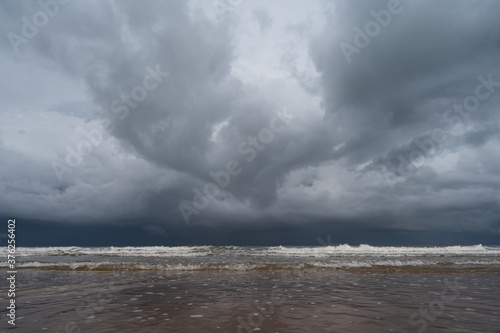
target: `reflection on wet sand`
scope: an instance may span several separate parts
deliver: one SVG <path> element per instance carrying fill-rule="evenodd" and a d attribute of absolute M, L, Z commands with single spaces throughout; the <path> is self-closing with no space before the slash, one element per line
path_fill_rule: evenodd
<path fill-rule="evenodd" d="M 500 278 L 499 274 L 469 273 L 455 274 L 438 272 L 430 273 L 355 273 L 333 270 L 305 270 L 236 272 L 203 271 L 197 272 L 75 272 L 22 270 L 21 290 L 18 297 L 18 332 L 182 332 L 394 332 L 495 332 L 499 310 Z M 6 323 L 2 321 L 2 330 L 6 329 Z"/>

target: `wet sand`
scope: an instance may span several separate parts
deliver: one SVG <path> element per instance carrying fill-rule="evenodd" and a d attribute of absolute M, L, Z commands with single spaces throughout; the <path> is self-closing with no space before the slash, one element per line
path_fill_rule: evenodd
<path fill-rule="evenodd" d="M 18 274 L 20 291 L 17 295 L 17 324 L 14 332 L 259 332 L 497 332 L 500 309 L 500 274 L 469 272 L 465 273 L 412 273 L 350 272 L 334 270 L 307 270 L 230 272 L 208 271 L 180 272 L 114 272 L 62 271 L 23 269 Z M 6 310 L 2 310 L 1 332 L 11 331 L 6 319 Z M 2 303 L 6 300 L 2 292 Z"/>

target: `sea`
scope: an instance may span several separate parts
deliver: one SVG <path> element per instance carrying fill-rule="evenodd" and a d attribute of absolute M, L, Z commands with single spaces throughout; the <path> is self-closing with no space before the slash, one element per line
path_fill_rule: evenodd
<path fill-rule="evenodd" d="M 16 249 L 16 326 L 8 324 L 9 286 L 7 261 L 0 263 L 6 278 L 0 279 L 1 322 L 0 332 L 63 332 L 70 333 L 93 332 L 378 332 L 500 332 L 500 245 L 411 247 L 345 245 L 302 247 L 281 246 L 271 247 L 209 246 L 151 247 L 29 247 Z M 7 258 L 7 249 L 1 249 L 2 254 Z"/>

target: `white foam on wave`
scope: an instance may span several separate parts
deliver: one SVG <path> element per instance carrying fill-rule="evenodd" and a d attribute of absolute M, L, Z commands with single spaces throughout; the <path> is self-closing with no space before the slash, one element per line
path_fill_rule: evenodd
<path fill-rule="evenodd" d="M 345 261 L 336 261 L 314 260 L 308 261 L 272 263 L 274 262 L 262 263 L 255 262 L 247 263 L 202 262 L 192 263 L 148 263 L 126 262 L 44 262 L 35 261 L 18 262 L 17 267 L 22 268 L 54 269 L 63 270 L 86 270 L 91 271 L 95 270 L 112 271 L 116 270 L 147 271 L 185 271 L 208 270 L 233 271 L 248 271 L 265 269 L 282 270 L 312 268 L 329 268 L 333 269 L 352 268 L 367 268 L 380 266 L 391 267 L 418 266 L 500 266 L 500 260 L 488 258 L 482 259 L 472 260 L 464 258 L 456 258 L 460 260 L 450 260 L 450 258 L 443 258 L 439 260 L 405 259 L 400 260 L 396 259 L 361 259 Z M 7 263 L 0 261 L 0 267 L 7 267 Z"/>
<path fill-rule="evenodd" d="M 319 247 L 277 247 L 269 248 L 266 252 L 270 255 L 300 257 L 318 257 L 341 256 L 388 257 L 421 256 L 439 256 L 446 255 L 457 256 L 466 255 L 489 256 L 500 256 L 500 248 L 488 248 L 481 245 L 467 246 L 420 247 L 387 247 L 383 246 L 379 247 L 363 244 L 359 246 L 352 246 L 345 244 L 343 245 Z"/>
<path fill-rule="evenodd" d="M 189 264 L 185 263 L 163 264 L 134 263 L 130 262 L 75 262 L 71 263 L 65 262 L 45 262 L 31 261 L 29 262 L 19 262 L 16 266 L 19 268 L 30 268 L 68 270 L 87 270 L 91 271 L 96 270 L 110 271 L 119 270 L 144 271 L 184 271 L 207 270 L 220 270 L 245 271 L 258 269 L 266 265 L 239 263 L 235 264 L 215 263 L 193 263 Z M 7 264 L 0 262 L 0 267 L 7 267 Z"/>
<path fill-rule="evenodd" d="M 15 250 L 19 256 L 73 256 L 92 255 L 114 257 L 149 257 L 153 256 L 160 257 L 190 257 L 203 256 L 211 254 L 210 247 L 206 246 L 186 247 L 187 246 L 173 247 L 154 246 L 152 247 L 19 247 Z M 5 248 L 2 252 L 6 252 Z"/>
<path fill-rule="evenodd" d="M 159 246 L 151 247 L 50 247 L 16 248 L 17 255 L 21 257 L 48 256 L 86 256 L 113 257 L 177 257 L 236 256 L 241 255 L 253 257 L 271 256 L 284 257 L 311 257 L 315 258 L 330 257 L 414 257 L 421 256 L 428 257 L 451 256 L 480 256 L 495 257 L 500 256 L 500 247 L 486 247 L 481 245 L 465 246 L 421 247 L 401 247 L 373 246 L 364 244 L 359 246 L 352 246 L 345 244 L 336 246 L 310 247 L 285 247 L 281 246 L 260 248 L 238 247 L 192 246 L 168 247 Z M 0 253 L 6 256 L 7 247 L 0 248 Z"/>

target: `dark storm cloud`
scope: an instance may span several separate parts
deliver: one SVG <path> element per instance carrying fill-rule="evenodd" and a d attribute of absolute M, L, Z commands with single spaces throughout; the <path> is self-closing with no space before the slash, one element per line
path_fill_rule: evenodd
<path fill-rule="evenodd" d="M 478 76 L 486 76 L 497 71 L 499 44 L 491 37 L 500 35 L 500 27 L 493 12 L 499 9 L 496 2 L 465 1 L 419 2 L 401 1 L 401 13 L 393 16 L 390 24 L 381 30 L 380 34 L 372 38 L 368 46 L 352 56 L 352 62 L 348 64 L 339 45 L 343 40 L 353 44 L 354 26 L 364 28 L 366 23 L 374 20 L 369 11 L 386 10 L 388 1 L 357 1 L 340 3 L 323 34 L 312 42 L 311 53 L 318 70 L 322 73 L 325 93 L 326 110 L 334 117 L 345 119 L 349 130 L 358 137 L 368 131 L 388 140 L 394 140 L 394 135 L 419 135 L 433 129 L 434 122 L 442 117 L 442 113 L 454 102 L 461 101 L 472 92 Z M 365 148 L 370 148 L 381 141 L 366 140 Z M 369 124 L 376 125 L 371 130 Z M 385 141 L 383 148 L 389 146 Z"/>
<path fill-rule="evenodd" d="M 163 1 L 143 3 L 133 1 L 60 3 L 57 13 L 15 52 L 11 39 L 3 38 L 0 46 L 5 63 L 4 71 L 20 81 L 53 82 L 53 91 L 46 87 L 24 91 L 16 80 L 9 89 L 14 93 L 3 93 L 7 110 L 15 110 L 24 94 L 44 103 L 45 115 L 30 104 L 31 121 L 16 110 L 4 113 L 12 129 L 2 128 L 0 153 L 10 161 L 2 167 L 1 185 L 11 191 L 1 212 L 23 214 L 31 218 L 79 221 L 145 220 L 144 233 L 171 235 L 170 226 L 185 223 L 178 206 L 181 202 L 195 208 L 194 224 L 215 227 L 247 225 L 346 225 L 351 228 L 374 229 L 432 230 L 456 232 L 471 230 L 499 233 L 498 117 L 500 44 L 499 3 L 495 1 L 339 1 L 324 4 L 326 25 L 312 37 L 310 18 L 276 27 L 280 13 L 261 6 L 249 9 L 254 29 L 257 21 L 263 36 L 279 30 L 283 36 L 298 36 L 299 40 L 308 39 L 308 49 L 301 50 L 315 66 L 317 73 L 302 69 L 295 45 L 282 44 L 281 64 L 284 78 L 275 79 L 275 72 L 262 70 L 261 76 L 269 75 L 265 85 L 235 73 L 245 61 L 258 69 L 268 64 L 259 62 L 238 47 L 240 40 L 256 38 L 240 27 L 246 22 L 237 15 L 245 11 L 246 2 L 223 16 L 208 17 L 211 9 L 193 10 L 186 1 Z M 64 162 L 67 146 L 78 147 L 81 126 L 93 132 L 104 119 L 111 119 L 112 129 L 102 130 L 102 143 L 95 144 L 93 151 L 59 181 L 50 168 L 53 159 Z M 2 35 L 14 32 L 22 36 L 23 16 L 30 20 L 40 9 L 39 3 L 6 1 L 1 3 Z M 234 175 L 205 208 L 194 207 L 193 197 L 227 167 L 229 161 L 237 161 L 241 171 Z M 484 97 L 474 112 L 458 113 L 453 105 L 466 105 L 469 96 L 477 96 L 477 86 Z M 258 135 L 271 128 L 276 115 L 282 126 L 265 145 Z M 378 33 L 369 37 L 365 29 L 370 21 L 380 25 Z M 46 120 L 57 126 L 52 133 L 38 133 Z M 29 198 L 36 203 L 23 213 L 18 202 Z M 359 30 L 370 40 L 360 48 Z M 40 64 L 36 78 L 27 64 Z M 345 43 L 359 51 L 346 55 Z M 60 96 L 58 103 L 46 96 Z M 29 145 L 43 135 L 47 138 Z"/>
<path fill-rule="evenodd" d="M 275 108 L 281 106 L 253 92 L 254 88 L 245 88 L 239 80 L 229 75 L 230 66 L 233 59 L 231 26 L 226 20 L 219 24 L 202 17 L 189 17 L 187 3 L 179 1 L 171 1 L 148 6 L 133 2 L 70 4 L 58 15 L 27 45 L 20 45 L 28 56 L 35 53 L 53 61 L 70 75 L 84 80 L 95 105 L 94 115 L 113 119 L 113 135 L 143 158 L 159 166 L 188 174 L 155 194 L 147 194 L 143 197 L 149 210 L 163 214 L 165 206 L 176 208 L 180 199 L 193 196 L 192 188 L 211 180 L 208 172 L 223 169 L 231 157 L 243 158 L 234 143 L 241 143 L 258 134 L 261 129 L 268 127 Z M 249 198 L 256 203 L 266 205 L 274 200 L 277 185 L 285 174 L 296 165 L 310 162 L 302 160 L 301 155 L 314 155 L 315 146 L 321 143 L 321 135 L 307 139 L 284 134 L 284 139 L 274 140 L 243 172 L 227 189 L 231 194 L 242 199 Z M 147 99 L 137 103 L 129 99 L 136 86 L 141 84 L 151 68 L 162 75 L 159 85 L 148 93 Z M 29 3 L 27 14 L 41 9 Z M 275 158 L 276 152 L 285 150 L 281 160 Z M 284 149 L 289 145 L 297 145 L 297 149 Z"/>
<path fill-rule="evenodd" d="M 431 212 L 425 219 L 436 220 L 443 225 L 454 219 L 466 221 L 474 216 L 473 207 L 494 204 L 499 192 L 493 191 L 495 199 L 470 197 L 468 208 L 450 218 L 455 208 L 442 205 L 437 209 L 425 200 L 425 196 L 435 196 L 441 189 L 435 187 L 446 175 L 423 167 L 416 169 L 419 162 L 441 156 L 443 148 L 446 154 L 463 151 L 468 144 L 471 152 L 488 154 L 494 149 L 491 145 L 480 153 L 476 146 L 484 145 L 498 135 L 498 116 L 499 48 L 498 40 L 500 26 L 494 13 L 499 9 L 498 3 L 473 1 L 412 2 L 401 1 L 401 13 L 393 15 L 389 25 L 381 30 L 360 53 L 353 53 L 349 64 L 339 44 L 346 42 L 354 45 L 355 26 L 365 29 L 365 24 L 375 20 L 370 11 L 388 10 L 388 1 L 339 2 L 324 32 L 311 43 L 311 53 L 318 70 L 322 73 L 327 119 L 347 130 L 344 136 L 347 143 L 338 154 L 352 165 L 369 163 L 363 170 L 379 165 L 389 177 L 400 176 L 398 169 L 413 168 L 415 173 L 427 171 L 437 176 L 429 179 L 419 176 L 420 188 L 415 188 L 411 181 L 419 174 L 410 174 L 408 179 L 398 179 L 401 193 L 421 198 L 420 212 Z M 481 77 L 486 78 L 493 76 L 496 87 L 489 98 L 467 117 L 460 117 L 458 122 L 450 122 L 443 114 L 456 103 L 463 103 L 467 96 L 473 96 Z M 485 166 L 479 161 L 476 169 L 462 170 L 458 164 L 455 171 L 464 171 L 462 176 L 477 180 L 477 173 Z M 480 217 L 484 223 L 498 221 L 498 215 L 486 214 Z M 465 188 L 448 194 L 450 201 L 459 200 Z M 488 172 L 492 183 L 498 183 L 498 172 Z M 411 152 L 415 152 L 412 163 L 401 162 L 400 156 L 408 162 Z M 407 199 L 404 195 L 393 204 L 397 205 Z M 477 185 L 489 193 L 489 185 Z M 436 192 L 428 193 L 427 186 L 433 186 Z M 426 143 L 433 141 L 421 149 L 418 143 Z M 457 123 L 463 128 L 452 127 Z M 418 213 L 412 218 L 418 221 Z M 381 195 L 386 192 L 380 189 Z"/>

